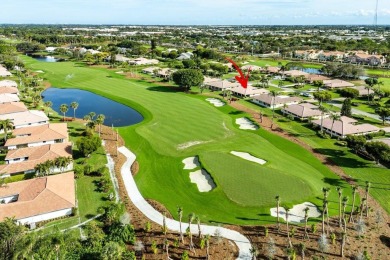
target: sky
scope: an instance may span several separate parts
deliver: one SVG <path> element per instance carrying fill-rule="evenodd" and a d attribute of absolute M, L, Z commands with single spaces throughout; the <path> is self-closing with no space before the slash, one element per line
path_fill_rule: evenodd
<path fill-rule="evenodd" d="M 0 9 L 0 24 L 8 23 L 59 24 L 124 24 L 147 25 L 292 25 L 341 24 L 360 24 L 373 25 L 375 12 L 376 0 L 1 0 Z M 378 11 L 378 24 L 390 24 L 390 0 L 379 0 Z"/>

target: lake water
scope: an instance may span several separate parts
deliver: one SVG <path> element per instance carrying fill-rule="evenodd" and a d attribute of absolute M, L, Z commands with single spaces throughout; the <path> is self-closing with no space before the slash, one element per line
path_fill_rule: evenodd
<path fill-rule="evenodd" d="M 52 56 L 33 56 L 31 57 L 39 61 L 44 62 L 56 62 L 59 60 Z"/>
<path fill-rule="evenodd" d="M 129 107 L 109 99 L 84 90 L 72 89 L 67 89 L 49 88 L 42 93 L 45 101 L 51 101 L 53 104 L 52 108 L 61 115 L 60 108 L 61 104 L 66 104 L 70 107 L 66 115 L 68 117 L 73 117 L 73 109 L 69 106 L 73 102 L 77 102 L 79 105 L 76 111 L 76 118 L 82 118 L 90 112 L 94 112 L 97 114 L 104 114 L 105 118 L 104 125 L 117 127 L 133 125 L 142 121 L 143 119 L 142 115 L 135 110 Z"/>

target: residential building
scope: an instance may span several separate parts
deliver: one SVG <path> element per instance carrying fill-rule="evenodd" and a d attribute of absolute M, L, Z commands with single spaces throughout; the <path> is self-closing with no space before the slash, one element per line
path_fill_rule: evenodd
<path fill-rule="evenodd" d="M 233 83 L 226 80 L 220 80 L 218 81 L 214 81 L 206 83 L 204 83 L 205 85 L 209 87 L 210 91 L 211 90 L 219 91 L 227 89 L 232 89 L 232 88 L 240 86 L 240 84 L 238 83 Z"/>
<path fill-rule="evenodd" d="M 148 59 L 140 57 L 141 58 L 138 58 L 133 60 L 127 61 L 130 63 L 128 64 L 135 65 L 154 65 L 159 63 L 159 61 L 155 59 Z"/>
<path fill-rule="evenodd" d="M 366 135 L 366 134 L 378 132 L 381 129 L 377 127 L 370 124 L 359 124 L 357 120 L 347 117 L 343 116 L 338 120 L 333 121 L 331 118 L 326 118 L 322 120 L 322 126 L 325 131 L 330 134 L 333 133 L 333 135 L 339 137 L 344 138 L 348 135 Z M 321 126 L 321 120 L 315 120 L 311 122 L 316 126 L 319 127 Z"/>
<path fill-rule="evenodd" d="M 187 60 L 192 58 L 193 54 L 194 53 L 188 52 L 184 52 L 186 53 L 181 53 L 177 59 L 178 60 Z"/>
<path fill-rule="evenodd" d="M 16 87 L 18 86 L 16 82 L 12 80 L 1 80 L 0 83 L 0 87 Z"/>
<path fill-rule="evenodd" d="M 322 75 L 316 74 L 309 74 L 305 76 L 306 81 L 310 83 L 313 83 L 315 81 L 322 81 L 329 80 L 331 79 L 327 77 Z"/>
<path fill-rule="evenodd" d="M 327 88 L 333 89 L 334 88 L 339 88 L 354 87 L 354 84 L 351 83 L 343 80 L 332 79 L 330 80 L 323 80 L 324 86 Z"/>
<path fill-rule="evenodd" d="M 295 104 L 289 105 L 285 108 L 281 110 L 283 113 L 292 115 L 295 118 L 297 118 L 301 120 L 306 120 L 310 118 L 317 119 L 321 117 L 321 112 L 319 109 L 319 107 L 310 103 L 302 103 L 298 104 Z"/>
<path fill-rule="evenodd" d="M 10 114 L 0 115 L 0 120 L 9 119 L 11 120 L 13 124 L 15 129 L 25 127 L 41 125 L 49 123 L 49 119 L 43 111 L 33 110 L 29 110 L 24 112 L 14 113 Z"/>
<path fill-rule="evenodd" d="M 238 86 L 231 89 L 233 95 L 244 97 L 252 97 L 263 94 L 269 94 L 269 91 L 263 88 L 258 88 L 248 85 L 247 88 L 243 88 L 242 86 Z"/>
<path fill-rule="evenodd" d="M 155 71 L 157 71 L 161 68 L 157 67 L 148 67 L 141 70 L 141 72 L 145 74 L 154 75 Z"/>
<path fill-rule="evenodd" d="M 342 61 L 346 56 L 347 58 L 347 53 L 338 51 L 323 51 L 319 53 L 318 58 L 319 60 L 324 61 Z"/>
<path fill-rule="evenodd" d="M 9 102 L 7 103 L 0 103 L 0 115 L 4 115 L 11 114 L 15 113 L 24 112 L 28 110 L 26 106 L 25 106 L 23 102 Z"/>
<path fill-rule="evenodd" d="M 10 183 L 4 186 L 0 187 L 0 221 L 3 221 L 4 219 L 13 217 L 18 223 L 23 225 L 27 224 L 31 225 L 43 221 L 71 215 L 76 205 L 75 184 L 73 171 L 66 173 L 16 182 Z"/>
<path fill-rule="evenodd" d="M 274 104 L 274 108 L 277 108 L 282 107 L 285 105 L 289 105 L 296 104 L 300 103 L 303 99 L 299 97 L 281 96 L 274 97 L 268 94 L 263 94 L 261 95 L 257 95 L 253 97 L 252 102 L 265 107 L 272 107 Z"/>
<path fill-rule="evenodd" d="M 0 87 L 0 95 L 5 94 L 12 94 L 19 95 L 19 91 L 17 87 L 12 87 L 6 86 L 4 87 Z"/>
<path fill-rule="evenodd" d="M 5 158 L 6 164 L 0 166 L 0 178 L 18 174 L 24 174 L 31 173 L 35 172 L 35 166 L 41 163 L 43 163 L 49 160 L 54 160 L 59 157 L 72 157 L 72 144 L 68 142 L 66 143 L 58 143 L 40 146 L 32 147 L 21 148 L 19 149 L 9 150 Z M 73 163 L 71 163 L 62 171 L 69 171 L 73 169 Z M 51 169 L 52 173 L 60 172 L 63 170 L 56 168 Z"/>
<path fill-rule="evenodd" d="M 56 123 L 54 124 L 48 124 L 36 126 L 19 128 L 14 130 L 11 134 L 16 137 L 7 140 L 4 146 L 10 150 L 25 147 L 31 147 L 40 146 L 50 144 L 68 142 L 68 131 L 66 123 Z"/>
<path fill-rule="evenodd" d="M 1 65 L 0 66 L 0 77 L 8 77 L 12 75 L 8 70 Z"/>
<path fill-rule="evenodd" d="M 19 102 L 20 100 L 17 94 L 3 93 L 5 94 L 0 94 L 0 104 L 4 103 L 15 102 Z"/>
<path fill-rule="evenodd" d="M 373 66 L 381 65 L 385 63 L 386 63 L 386 58 L 382 55 L 373 55 L 362 52 L 357 52 L 347 57 L 346 60 L 351 63 L 362 64 L 370 65 Z"/>
<path fill-rule="evenodd" d="M 284 71 L 283 74 L 284 76 L 291 77 L 301 77 L 299 76 L 305 77 L 309 75 L 309 73 L 303 71 L 297 70 L 290 70 L 288 71 Z"/>

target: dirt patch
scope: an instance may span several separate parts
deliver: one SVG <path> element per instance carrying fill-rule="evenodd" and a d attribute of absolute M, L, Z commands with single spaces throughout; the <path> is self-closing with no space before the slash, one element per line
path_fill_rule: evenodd
<path fill-rule="evenodd" d="M 164 214 L 165 213 L 167 218 L 173 218 L 173 217 L 166 207 L 162 204 L 157 201 L 150 199 L 146 199 L 147 202 L 156 210 L 162 214 Z"/>
<path fill-rule="evenodd" d="M 134 162 L 131 167 L 131 172 L 134 177 L 138 172 L 139 170 L 139 165 L 138 161 L 134 161 Z"/>

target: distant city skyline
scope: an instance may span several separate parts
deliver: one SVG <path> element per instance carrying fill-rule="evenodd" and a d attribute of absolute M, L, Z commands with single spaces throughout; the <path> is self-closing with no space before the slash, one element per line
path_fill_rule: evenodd
<path fill-rule="evenodd" d="M 255 0 L 162 0 L 158 1 L 148 0 L 77 0 L 54 0 L 50 1 L 44 0 L 15 0 L 2 2 L 0 10 L 0 24 L 14 23 L 19 24 L 124 24 L 151 25 L 315 25 L 319 24 L 328 25 L 374 25 L 376 0 Z M 377 24 L 390 24 L 390 1 L 379 0 Z"/>

